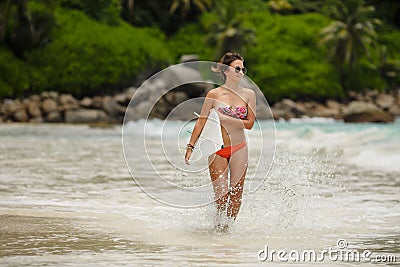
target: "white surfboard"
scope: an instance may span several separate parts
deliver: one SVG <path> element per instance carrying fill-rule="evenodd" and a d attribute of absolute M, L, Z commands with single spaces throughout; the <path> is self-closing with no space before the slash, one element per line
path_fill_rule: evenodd
<path fill-rule="evenodd" d="M 211 109 L 209 115 L 202 131 L 197 141 L 195 146 L 195 150 L 193 151 L 191 159 L 194 161 L 202 159 L 208 157 L 216 152 L 222 148 L 223 144 L 220 122 L 218 113 L 215 109 Z M 200 114 L 195 113 L 196 116 L 200 117 Z"/>

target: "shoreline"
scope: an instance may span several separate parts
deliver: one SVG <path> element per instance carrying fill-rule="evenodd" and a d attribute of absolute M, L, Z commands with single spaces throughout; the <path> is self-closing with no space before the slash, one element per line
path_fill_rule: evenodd
<path fill-rule="evenodd" d="M 149 89 L 147 94 L 139 96 L 137 103 L 131 103 L 131 100 L 138 88 L 131 87 L 115 95 L 96 96 L 77 99 L 72 94 L 65 94 L 52 91 L 46 92 L 23 99 L 0 99 L 0 124 L 15 123 L 27 123 L 38 124 L 42 123 L 65 124 L 86 124 L 92 127 L 108 127 L 122 124 L 125 115 L 131 120 L 136 120 L 147 118 L 146 110 L 151 105 L 152 97 L 152 91 L 158 88 Z M 394 122 L 400 114 L 400 90 L 390 93 L 380 92 L 376 90 L 366 90 L 362 92 L 349 92 L 347 102 L 340 102 L 330 99 L 323 102 L 285 99 L 280 100 L 271 106 L 272 115 L 264 110 L 263 114 L 257 111 L 259 119 L 273 119 L 277 121 L 296 119 L 321 118 L 331 118 L 338 121 L 350 122 L 378 122 L 387 123 Z M 148 118 L 165 119 L 173 108 L 191 98 L 182 90 L 175 90 L 167 93 L 155 103 Z M 174 119 L 190 120 L 191 111 L 181 117 Z M 204 91 L 199 93 L 200 96 L 204 95 L 208 88 L 204 88 Z M 126 113 L 128 105 L 132 110 Z M 267 105 L 260 108 L 267 109 Z M 200 108 L 196 106 L 194 110 Z M 134 99 L 137 100 L 137 94 Z"/>

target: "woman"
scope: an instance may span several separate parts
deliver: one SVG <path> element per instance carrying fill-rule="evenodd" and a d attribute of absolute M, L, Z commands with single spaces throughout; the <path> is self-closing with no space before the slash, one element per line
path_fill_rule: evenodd
<path fill-rule="evenodd" d="M 220 119 L 222 136 L 224 144 L 222 149 L 209 157 L 209 170 L 215 194 L 215 201 L 218 213 L 218 218 L 225 214 L 229 221 L 235 220 L 239 211 L 241 204 L 244 183 L 248 162 L 248 150 L 244 133 L 244 129 L 251 129 L 254 124 L 256 113 L 255 115 L 256 97 L 254 91 L 238 86 L 246 71 L 243 58 L 237 53 L 228 52 L 221 58 L 215 71 L 220 75 L 224 82 L 221 86 L 209 91 L 206 97 L 201 110 L 200 117 L 196 123 L 186 150 L 185 158 L 186 164 L 189 164 L 189 160 L 197 140 L 201 133 L 211 109 L 217 109 Z M 228 184 L 228 170 L 230 175 Z M 222 227 L 226 228 L 227 224 Z"/>

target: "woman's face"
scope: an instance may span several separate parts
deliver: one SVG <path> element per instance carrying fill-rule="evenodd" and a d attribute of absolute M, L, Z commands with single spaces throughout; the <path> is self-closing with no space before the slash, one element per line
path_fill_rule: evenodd
<path fill-rule="evenodd" d="M 241 78 L 242 79 L 246 72 L 246 68 L 244 66 L 243 61 L 242 61 L 238 59 L 231 63 L 229 69 L 225 72 L 227 80 L 231 80 L 236 82 L 240 82 Z"/>

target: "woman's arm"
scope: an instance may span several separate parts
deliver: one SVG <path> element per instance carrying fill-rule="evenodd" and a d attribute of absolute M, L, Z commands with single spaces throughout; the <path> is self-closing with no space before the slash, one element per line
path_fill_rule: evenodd
<path fill-rule="evenodd" d="M 214 102 L 213 94 L 212 90 L 207 94 L 200 113 L 200 116 L 196 122 L 195 126 L 192 133 L 189 143 L 194 146 L 203 129 L 208 117 L 210 110 L 213 106 L 213 100 Z"/>
<path fill-rule="evenodd" d="M 188 165 L 188 159 L 189 161 L 191 155 L 192 149 L 194 146 L 203 129 L 208 117 L 210 111 L 213 106 L 214 100 L 214 91 L 212 90 L 207 94 L 205 99 L 200 113 L 200 117 L 197 120 L 190 139 L 186 152 L 185 156 L 185 160 Z"/>

